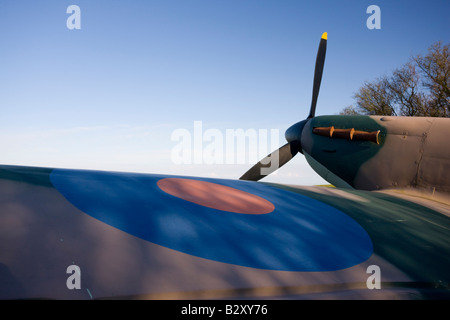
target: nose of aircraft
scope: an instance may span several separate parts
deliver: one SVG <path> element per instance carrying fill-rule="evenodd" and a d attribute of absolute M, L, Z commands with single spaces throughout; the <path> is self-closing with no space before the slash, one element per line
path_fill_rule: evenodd
<path fill-rule="evenodd" d="M 301 138 L 303 129 L 306 124 L 309 120 L 307 119 L 296 123 L 290 127 L 286 130 L 285 135 L 286 140 L 290 143 L 295 141 L 296 142 L 300 144 L 299 152 L 303 153 L 302 152 L 301 143 Z"/>

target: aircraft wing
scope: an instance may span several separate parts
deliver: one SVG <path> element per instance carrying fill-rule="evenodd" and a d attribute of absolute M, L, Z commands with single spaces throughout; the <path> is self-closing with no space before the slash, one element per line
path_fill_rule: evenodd
<path fill-rule="evenodd" d="M 248 181 L 113 172 L 8 166 L 0 166 L 0 299 L 219 299 L 253 298 L 310 299 L 435 299 L 450 298 L 450 205 L 424 200 L 420 203 L 386 193 L 319 187 L 298 187 Z"/>

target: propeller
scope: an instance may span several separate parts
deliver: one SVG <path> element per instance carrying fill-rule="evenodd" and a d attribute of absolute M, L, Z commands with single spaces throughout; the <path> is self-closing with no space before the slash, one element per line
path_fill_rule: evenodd
<path fill-rule="evenodd" d="M 312 98 L 310 112 L 307 118 L 293 125 L 286 131 L 285 136 L 288 143 L 287 143 L 258 162 L 243 175 L 240 178 L 240 180 L 246 180 L 257 181 L 270 174 L 281 167 L 292 159 L 298 152 L 302 153 L 301 140 L 302 131 L 307 122 L 315 116 L 316 107 L 323 71 L 325 59 L 327 42 L 327 34 L 326 32 L 322 34 L 316 59 L 315 70 L 313 84 Z"/>

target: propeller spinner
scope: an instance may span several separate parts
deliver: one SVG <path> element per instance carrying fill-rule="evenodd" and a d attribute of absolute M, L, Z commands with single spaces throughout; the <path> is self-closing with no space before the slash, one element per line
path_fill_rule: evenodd
<path fill-rule="evenodd" d="M 288 128 L 285 134 L 286 140 L 289 142 L 284 145 L 261 160 L 240 177 L 240 180 L 246 180 L 257 181 L 270 174 L 291 160 L 298 152 L 302 153 L 301 140 L 302 131 L 306 123 L 315 116 L 316 107 L 323 71 L 325 59 L 327 42 L 327 34 L 326 32 L 322 34 L 316 59 L 311 105 L 309 114 L 307 118 L 295 124 Z"/>

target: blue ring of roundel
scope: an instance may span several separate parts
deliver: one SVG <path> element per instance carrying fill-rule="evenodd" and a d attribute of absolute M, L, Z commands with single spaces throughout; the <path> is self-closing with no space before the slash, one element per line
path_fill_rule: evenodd
<path fill-rule="evenodd" d="M 147 241 L 194 256 L 230 264 L 261 269 L 289 271 L 331 271 L 348 268 L 363 262 L 371 256 L 373 249 L 371 239 L 363 228 L 349 216 L 337 209 L 314 199 L 295 193 L 260 183 L 242 181 L 200 178 L 195 179 L 220 184 L 257 195 L 273 203 L 276 209 L 271 213 L 259 215 L 242 214 L 222 211 L 202 206 L 173 196 L 162 191 L 157 185 L 157 181 L 168 176 L 57 169 L 52 171 L 50 179 L 55 188 L 72 204 L 85 213 L 107 224 Z"/>

